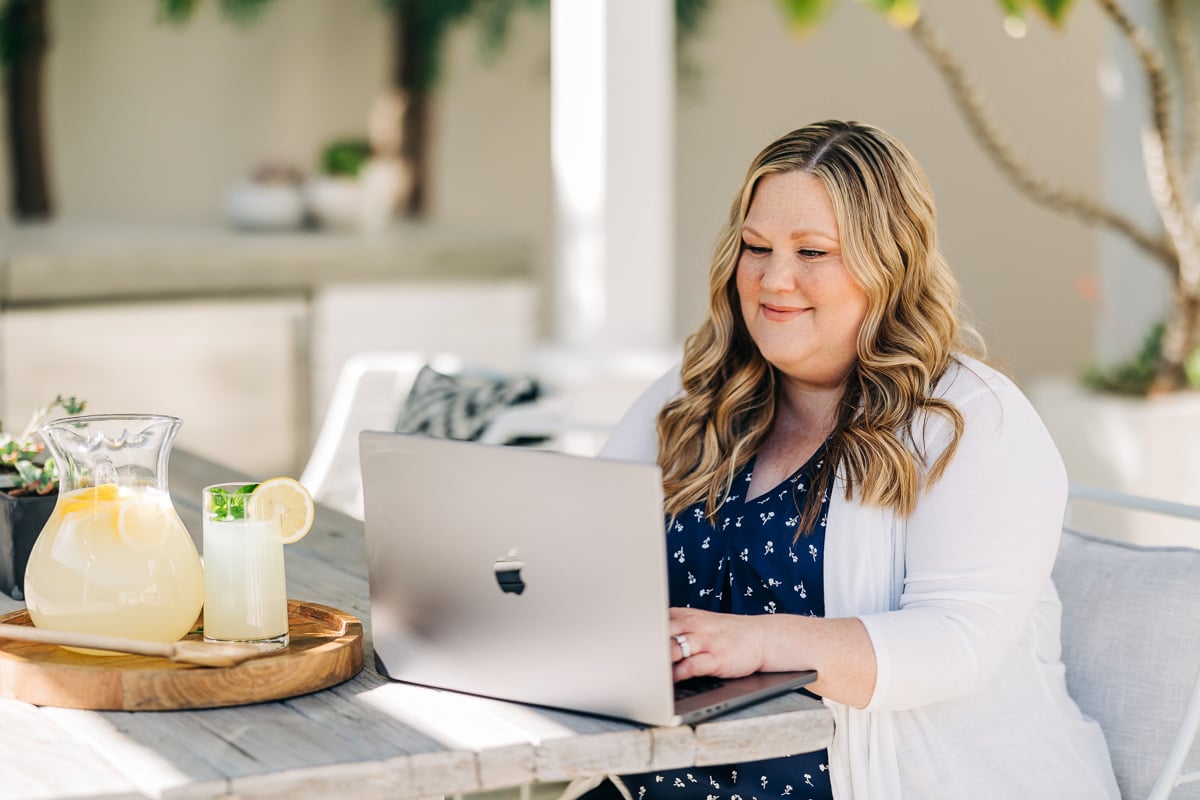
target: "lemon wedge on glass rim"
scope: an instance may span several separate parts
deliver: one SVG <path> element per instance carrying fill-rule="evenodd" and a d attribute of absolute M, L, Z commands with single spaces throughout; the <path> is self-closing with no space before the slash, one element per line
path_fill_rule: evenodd
<path fill-rule="evenodd" d="M 281 543 L 286 544 L 295 543 L 307 535 L 313 524 L 315 511 L 313 501 L 307 489 L 300 483 L 294 479 L 286 477 L 277 477 L 260 482 L 247 499 L 251 518 L 265 519 L 277 516 L 281 519 Z"/>

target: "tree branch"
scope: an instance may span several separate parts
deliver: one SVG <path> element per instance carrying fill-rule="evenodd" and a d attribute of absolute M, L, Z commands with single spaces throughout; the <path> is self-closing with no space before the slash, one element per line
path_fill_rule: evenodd
<path fill-rule="evenodd" d="M 1146 76 L 1151 107 L 1152 130 L 1143 134 L 1143 158 L 1154 198 L 1177 258 L 1172 267 L 1174 276 L 1186 285 L 1195 286 L 1200 279 L 1200 264 L 1196 258 L 1200 252 L 1194 223 L 1183 187 L 1180 165 L 1174 147 L 1171 122 L 1171 98 L 1169 80 L 1162 57 L 1149 35 L 1132 20 L 1116 0 L 1097 0 L 1098 4 L 1130 44 L 1141 63 Z"/>
<path fill-rule="evenodd" d="M 1200 244 L 1194 234 L 1194 224 L 1189 214 L 1183 211 L 1178 202 L 1173 202 L 1169 168 L 1163 143 L 1155 128 L 1145 128 L 1142 135 L 1143 160 L 1152 196 L 1162 219 L 1168 235 L 1175 246 L 1178 257 L 1175 269 L 1175 280 L 1180 289 L 1194 295 L 1200 286 Z"/>
<path fill-rule="evenodd" d="M 1196 181 L 1200 179 L 1200 100 L 1200 52 L 1195 39 L 1191 34 L 1191 20 L 1184 15 L 1179 0 L 1160 0 L 1160 9 L 1167 34 L 1167 41 L 1176 58 L 1183 105 L 1183 133 L 1180 154 L 1180 160 L 1185 186 L 1193 190 Z"/>
<path fill-rule="evenodd" d="M 908 30 L 923 51 L 933 62 L 950 88 L 954 100 L 972 132 L 988 155 L 1004 175 L 1021 191 L 1037 203 L 1058 212 L 1071 214 L 1089 223 L 1105 226 L 1124 235 L 1174 273 L 1176 266 L 1176 255 L 1170 243 L 1140 228 L 1130 219 L 1090 198 L 1064 190 L 1035 175 L 1031 167 L 1019 158 L 965 69 L 927 22 L 924 13 Z"/>

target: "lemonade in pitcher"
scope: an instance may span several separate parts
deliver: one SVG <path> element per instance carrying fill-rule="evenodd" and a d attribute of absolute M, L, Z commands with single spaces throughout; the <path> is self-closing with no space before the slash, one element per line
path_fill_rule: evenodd
<path fill-rule="evenodd" d="M 26 573 L 26 602 L 34 625 L 48 629 L 112 635 L 171 643 L 183 637 L 195 622 L 203 601 L 203 578 L 196 548 L 173 507 L 166 486 L 166 463 L 178 419 L 147 415 L 77 417 L 48 423 L 41 431 L 60 469 L 60 495 L 54 510 L 31 552 Z"/>

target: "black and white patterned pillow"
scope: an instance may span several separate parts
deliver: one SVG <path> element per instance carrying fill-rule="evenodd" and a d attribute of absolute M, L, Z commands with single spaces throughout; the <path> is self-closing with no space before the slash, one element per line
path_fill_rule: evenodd
<path fill-rule="evenodd" d="M 463 440 L 478 440 L 488 425 L 503 411 L 512 406 L 538 399 L 540 388 L 536 379 L 526 376 L 495 378 L 476 375 L 445 375 L 423 365 L 400 412 L 395 429 L 399 433 L 416 433 L 436 437 Z"/>

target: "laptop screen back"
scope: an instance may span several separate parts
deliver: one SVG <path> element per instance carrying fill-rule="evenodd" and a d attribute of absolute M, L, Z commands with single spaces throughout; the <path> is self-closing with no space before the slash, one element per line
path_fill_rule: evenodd
<path fill-rule="evenodd" d="M 668 605 L 660 472 L 657 467 L 516 448 L 368 431 L 360 435 L 373 640 L 380 667 L 394 679 L 506 699 L 565 708 L 668 725 L 673 717 L 667 612 Z"/>

